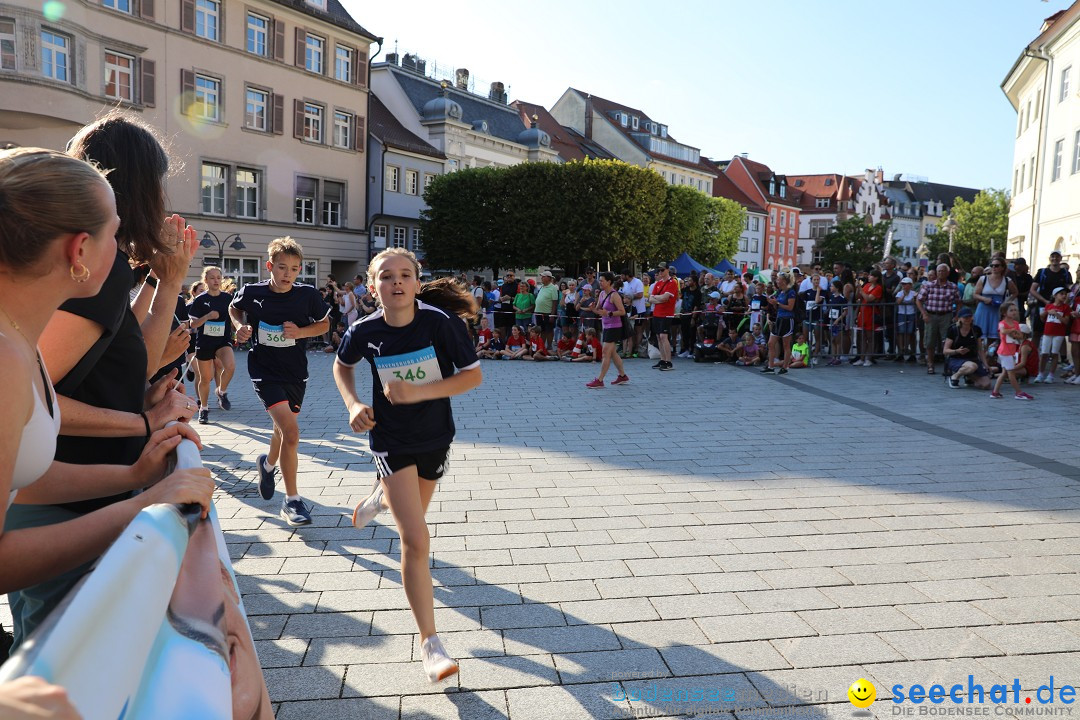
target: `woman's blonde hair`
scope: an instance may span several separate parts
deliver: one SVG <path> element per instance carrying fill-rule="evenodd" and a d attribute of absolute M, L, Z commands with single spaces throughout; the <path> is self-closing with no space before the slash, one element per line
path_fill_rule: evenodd
<path fill-rule="evenodd" d="M 208 273 L 212 271 L 217 271 L 221 277 L 224 283 L 224 274 L 221 268 L 217 266 L 207 266 L 203 268 L 200 278 L 200 281 L 206 285 L 207 277 Z"/>
<path fill-rule="evenodd" d="M 233 294 L 237 287 L 236 281 L 231 277 L 224 277 L 221 283 L 221 291 L 229 294 Z"/>
<path fill-rule="evenodd" d="M 102 202 L 100 190 L 109 187 L 105 175 L 91 164 L 56 151 L 38 148 L 17 148 L 0 152 L 0 265 L 11 271 L 24 272 L 34 269 L 43 259 L 53 241 L 60 236 L 85 232 L 94 235 L 101 231 L 109 219 L 106 205 Z"/>
<path fill-rule="evenodd" d="M 427 304 L 433 305 L 467 320 L 474 320 L 479 310 L 472 294 L 456 278 L 442 278 L 421 285 L 420 290 L 417 294 L 417 299 Z M 420 274 L 419 262 L 414 253 L 404 248 L 395 247 L 386 249 L 377 254 L 370 262 L 368 268 L 368 276 L 372 284 L 375 282 L 380 264 L 390 257 L 403 257 L 411 262 L 418 281 Z"/>

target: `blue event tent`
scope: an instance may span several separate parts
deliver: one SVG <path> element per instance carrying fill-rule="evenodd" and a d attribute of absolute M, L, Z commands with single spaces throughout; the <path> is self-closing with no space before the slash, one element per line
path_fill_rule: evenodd
<path fill-rule="evenodd" d="M 720 262 L 717 266 L 715 266 L 714 270 L 722 274 L 729 270 L 735 273 L 735 274 L 739 274 L 739 269 L 734 265 L 725 259 Z"/>
<path fill-rule="evenodd" d="M 700 273 L 709 272 L 713 272 L 713 269 L 698 262 L 691 257 L 684 251 L 680 256 L 668 264 L 674 267 L 680 276 L 689 275 L 692 270 L 696 270 Z"/>

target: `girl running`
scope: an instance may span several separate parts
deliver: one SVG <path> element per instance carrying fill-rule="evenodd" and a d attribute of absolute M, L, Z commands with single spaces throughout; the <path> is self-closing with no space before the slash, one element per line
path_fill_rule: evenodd
<path fill-rule="evenodd" d="M 227 395 L 228 386 L 235 372 L 235 361 L 231 344 L 233 333 L 229 312 L 233 296 L 222 289 L 223 276 L 220 268 L 210 266 L 203 269 L 201 278 L 207 290 L 194 299 L 188 312 L 192 330 L 196 330 L 196 359 L 199 371 L 197 390 L 200 406 L 198 421 L 201 425 L 209 422 L 208 398 L 211 380 L 215 380 L 218 406 L 227 412 L 232 407 Z"/>
<path fill-rule="evenodd" d="M 456 674 L 459 665 L 448 654 L 436 634 L 431 576 L 429 568 L 429 532 L 424 518 L 438 479 L 444 475 L 455 430 L 449 398 L 476 388 L 482 381 L 480 365 L 464 321 L 476 312 L 470 293 L 447 278 L 420 286 L 418 261 L 411 251 L 392 247 L 377 254 L 369 266 L 370 290 L 381 308 L 352 326 L 342 341 L 334 367 L 335 381 L 348 410 L 351 429 L 358 432 L 370 431 L 370 446 L 379 480 L 374 492 L 354 510 L 354 526 L 365 527 L 387 504 L 395 520 L 401 540 L 401 571 L 405 592 L 420 634 L 423 667 L 432 683 Z M 366 359 L 372 368 L 372 405 L 363 404 L 356 393 L 354 366 Z"/>

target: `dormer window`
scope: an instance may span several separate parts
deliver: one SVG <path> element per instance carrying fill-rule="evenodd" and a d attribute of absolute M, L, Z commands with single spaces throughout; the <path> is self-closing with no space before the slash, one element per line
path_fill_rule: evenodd
<path fill-rule="evenodd" d="M 627 127 L 628 123 L 628 118 L 627 114 L 623 113 L 619 113 L 619 120 L 622 127 Z"/>
<path fill-rule="evenodd" d="M 305 0 L 305 3 L 308 5 L 324 11 L 327 9 L 326 0 Z"/>
<path fill-rule="evenodd" d="M 826 178 L 825 183 L 825 187 L 829 187 L 833 185 L 833 179 L 831 178 Z"/>
<path fill-rule="evenodd" d="M 770 179 L 769 184 L 769 195 L 775 195 L 776 189 L 775 181 L 774 179 Z"/>
<path fill-rule="evenodd" d="M 667 126 L 665 125 L 660 125 L 659 128 L 659 133 L 661 138 L 667 138 Z"/>
<path fill-rule="evenodd" d="M 633 116 L 635 117 L 632 117 L 631 126 L 633 130 L 638 130 L 639 128 L 639 119 L 637 116 Z"/>
<path fill-rule="evenodd" d="M 780 189 L 780 197 L 785 199 L 786 195 L 786 183 L 782 181 L 781 180 Z"/>

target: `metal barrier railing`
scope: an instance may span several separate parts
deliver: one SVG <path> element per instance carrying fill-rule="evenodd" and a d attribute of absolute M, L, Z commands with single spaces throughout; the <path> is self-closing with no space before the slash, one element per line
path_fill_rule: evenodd
<path fill-rule="evenodd" d="M 167 720 L 196 717 L 211 720 L 230 720 L 238 704 L 246 717 L 272 720 L 271 706 L 214 506 L 204 521 L 199 507 L 158 504 L 141 511 L 61 604 L 0 668 L 0 683 L 35 675 L 64 688 L 84 719 Z M 175 468 L 202 468 L 200 453 L 192 441 L 184 440 L 175 450 Z"/>

